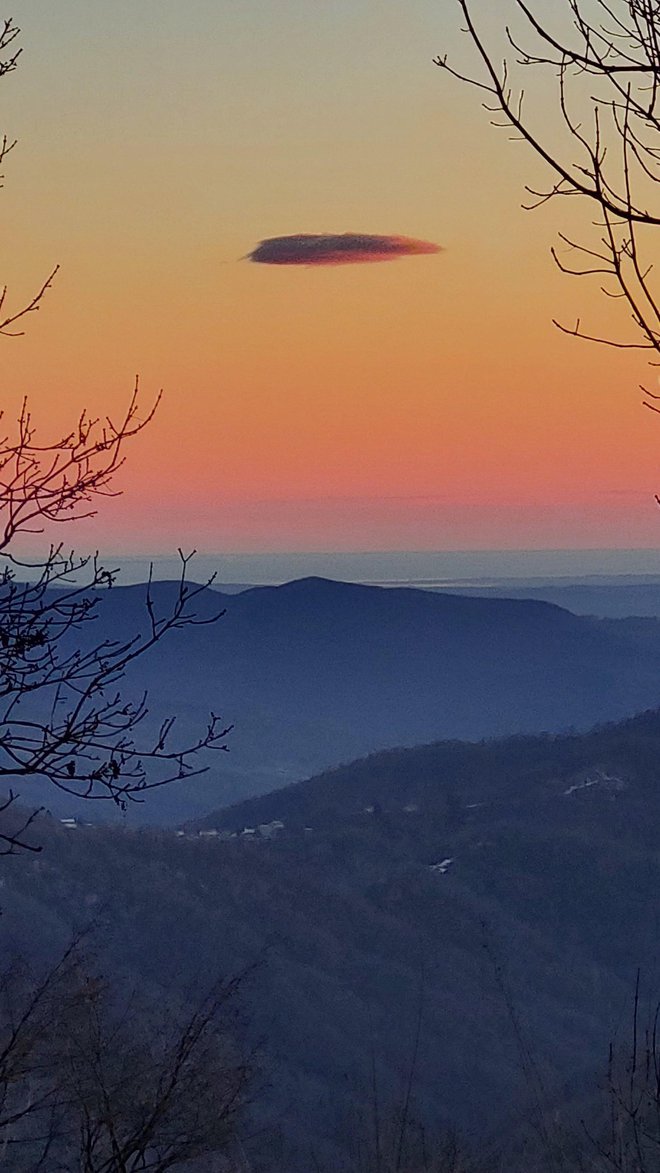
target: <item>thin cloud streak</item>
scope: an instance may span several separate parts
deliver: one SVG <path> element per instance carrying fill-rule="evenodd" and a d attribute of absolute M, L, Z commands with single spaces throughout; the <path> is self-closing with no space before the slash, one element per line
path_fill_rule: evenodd
<path fill-rule="evenodd" d="M 345 233 L 341 234 L 301 234 L 270 238 L 261 241 L 247 257 L 254 263 L 277 265 L 331 265 L 382 262 L 405 256 L 436 254 L 444 250 L 438 244 L 405 236 Z"/>

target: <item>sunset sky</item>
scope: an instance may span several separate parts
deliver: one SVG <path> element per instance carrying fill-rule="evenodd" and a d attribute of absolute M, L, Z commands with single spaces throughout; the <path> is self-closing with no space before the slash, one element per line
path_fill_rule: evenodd
<path fill-rule="evenodd" d="M 15 304 L 32 292 L 56 262 L 62 266 L 54 288 L 22 338 L 2 341 L 3 402 L 9 415 L 26 393 L 45 436 L 68 427 L 83 405 L 97 414 L 119 412 L 139 371 L 146 405 L 162 385 L 165 395 L 158 417 L 134 444 L 118 481 L 124 496 L 104 503 L 93 526 L 86 522 L 70 540 L 117 550 L 158 552 L 193 544 L 205 551 L 527 548 L 656 546 L 660 537 L 660 418 L 641 408 L 638 383 L 650 377 L 641 357 L 564 338 L 550 323 L 554 316 L 626 335 L 625 311 L 603 300 L 596 287 L 558 275 L 548 254 L 558 228 L 575 228 L 588 213 L 572 205 L 522 212 L 523 182 L 543 175 L 524 147 L 489 126 L 477 94 L 456 84 L 431 63 L 444 50 L 466 62 L 454 0 L 146 0 L 91 4 L 82 0 L 17 0 L 10 12 L 23 30 L 21 67 L 1 84 L 1 128 L 20 142 L 4 165 L 2 280 Z M 438 243 L 444 251 L 376 264 L 259 265 L 244 258 L 265 238 L 310 233 L 392 234 Z M 490 23 L 492 4 L 474 2 Z"/>

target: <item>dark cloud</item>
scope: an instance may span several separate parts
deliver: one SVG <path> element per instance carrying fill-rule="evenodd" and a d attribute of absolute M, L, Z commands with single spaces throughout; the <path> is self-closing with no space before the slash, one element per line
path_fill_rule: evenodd
<path fill-rule="evenodd" d="M 442 247 L 434 243 L 402 236 L 344 233 L 340 234 L 301 234 L 271 238 L 261 241 L 248 256 L 250 260 L 256 263 L 278 265 L 330 265 L 387 261 L 402 256 L 439 253 Z"/>

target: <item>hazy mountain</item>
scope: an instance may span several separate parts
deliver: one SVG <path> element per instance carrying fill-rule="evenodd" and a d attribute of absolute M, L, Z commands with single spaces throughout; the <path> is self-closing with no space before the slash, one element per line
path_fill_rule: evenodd
<path fill-rule="evenodd" d="M 619 575 L 614 580 L 599 576 L 577 581 L 551 579 L 544 581 L 536 579 L 524 580 L 505 580 L 489 583 L 431 588 L 438 591 L 456 593 L 472 597 L 495 598 L 531 599 L 549 602 L 581 615 L 593 615 L 599 617 L 622 618 L 631 616 L 660 617 L 660 581 L 650 576 L 641 577 Z"/>
<path fill-rule="evenodd" d="M 639 965 L 650 982 L 658 976 L 658 893 L 660 889 L 660 715 L 657 711 L 586 735 L 527 737 L 476 745 L 452 742 L 383 753 L 219 813 L 204 823 L 220 830 L 217 836 L 93 828 L 64 829 L 42 820 L 43 855 L 4 862 L 0 945 L 57 944 L 74 924 L 97 916 L 107 936 L 102 965 L 169 997 L 193 981 L 264 958 L 245 995 L 254 1033 L 264 1037 L 268 1088 L 259 1096 L 258 1118 L 284 1133 L 285 1149 L 269 1167 L 308 1170 L 312 1147 L 331 1169 L 340 1169 L 347 1112 L 368 1100 L 373 1056 L 383 1099 L 398 1094 L 409 1065 L 420 1003 L 424 1030 L 415 1078 L 417 1107 L 431 1123 L 451 1119 L 471 1130 L 505 1129 L 522 1116 L 534 1121 L 535 1095 L 576 1095 L 593 1082 L 613 1031 L 624 1032 L 635 971 Z"/>
<path fill-rule="evenodd" d="M 308 578 L 276 587 L 253 588 L 230 597 L 208 590 L 198 600 L 200 615 L 207 617 L 224 607 L 227 613 L 216 624 L 189 627 L 174 634 L 138 662 L 130 674 L 128 688 L 149 691 L 153 716 L 174 713 L 183 738 L 201 729 L 210 708 L 235 725 L 230 754 L 213 758 L 211 773 L 184 788 L 167 788 L 132 816 L 174 823 L 244 795 L 265 791 L 377 749 L 422 743 L 441 737 L 473 739 L 519 732 L 588 727 L 598 720 L 619 718 L 657 703 L 660 693 L 660 625 L 656 620 L 596 621 L 539 601 L 469 598 L 411 589 L 387 589 Z M 114 588 L 100 597 L 99 616 L 85 636 L 122 638 L 145 630 L 144 587 Z M 157 608 L 165 609 L 175 587 L 164 582 L 153 589 Z M 57 813 L 74 813 L 71 802 L 58 806 Z M 38 800 L 57 801 L 44 789 Z"/>

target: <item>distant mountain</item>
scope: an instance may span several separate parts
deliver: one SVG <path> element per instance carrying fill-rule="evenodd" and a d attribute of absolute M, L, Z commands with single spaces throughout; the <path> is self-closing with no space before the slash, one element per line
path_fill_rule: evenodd
<path fill-rule="evenodd" d="M 598 721 L 619 718 L 656 704 L 660 698 L 660 623 L 654 620 L 597 621 L 540 601 L 470 598 L 412 589 L 388 589 L 310 578 L 275 587 L 252 588 L 232 597 L 206 590 L 197 600 L 202 617 L 226 609 L 218 624 L 187 628 L 168 638 L 135 665 L 127 685 L 135 691 L 149 690 L 152 714 L 175 714 L 182 737 L 200 729 L 210 708 L 235 725 L 229 754 L 213 760 L 211 773 L 184 786 L 166 788 L 132 816 L 174 823 L 252 793 L 263 792 L 376 749 L 422 743 L 442 737 L 473 739 L 523 732 L 588 727 Z M 86 636 L 122 638 L 147 629 L 143 586 L 116 587 L 100 597 L 99 617 Z M 164 582 L 153 587 L 156 607 L 165 609 L 175 586 Z M 38 799 L 56 801 L 46 790 Z M 74 813 L 71 802 L 59 813 Z"/>
<path fill-rule="evenodd" d="M 622 618 L 633 616 L 644 617 L 660 617 L 660 581 L 650 576 L 640 578 L 621 576 L 609 580 L 598 576 L 575 582 L 553 579 L 545 581 L 533 580 L 525 581 L 511 580 L 489 584 L 451 587 L 433 587 L 439 592 L 450 592 L 472 597 L 495 598 L 532 599 L 549 602 L 581 615 L 591 615 L 599 617 Z"/>
<path fill-rule="evenodd" d="M 350 1114 L 368 1107 L 374 1063 L 381 1102 L 400 1095 L 410 1064 L 419 1007 L 423 1028 L 414 1081 L 415 1109 L 431 1126 L 450 1119 L 477 1135 L 495 1130 L 500 1139 L 522 1119 L 537 1126 L 540 1093 L 546 1105 L 579 1098 L 597 1082 L 613 1032 L 625 1038 L 635 971 L 641 966 L 652 1006 L 657 998 L 660 871 L 660 711 L 581 735 L 517 737 L 483 744 L 448 742 L 382 753 L 218 813 L 185 833 L 62 827 L 42 819 L 43 855 L 4 862 L 0 949 L 65 941 L 70 926 L 96 917 L 106 938 L 100 959 L 106 973 L 182 998 L 193 980 L 264 958 L 245 995 L 254 1034 L 263 1037 L 267 1076 L 255 1108 L 270 1152 L 269 1170 L 342 1169 Z"/>

